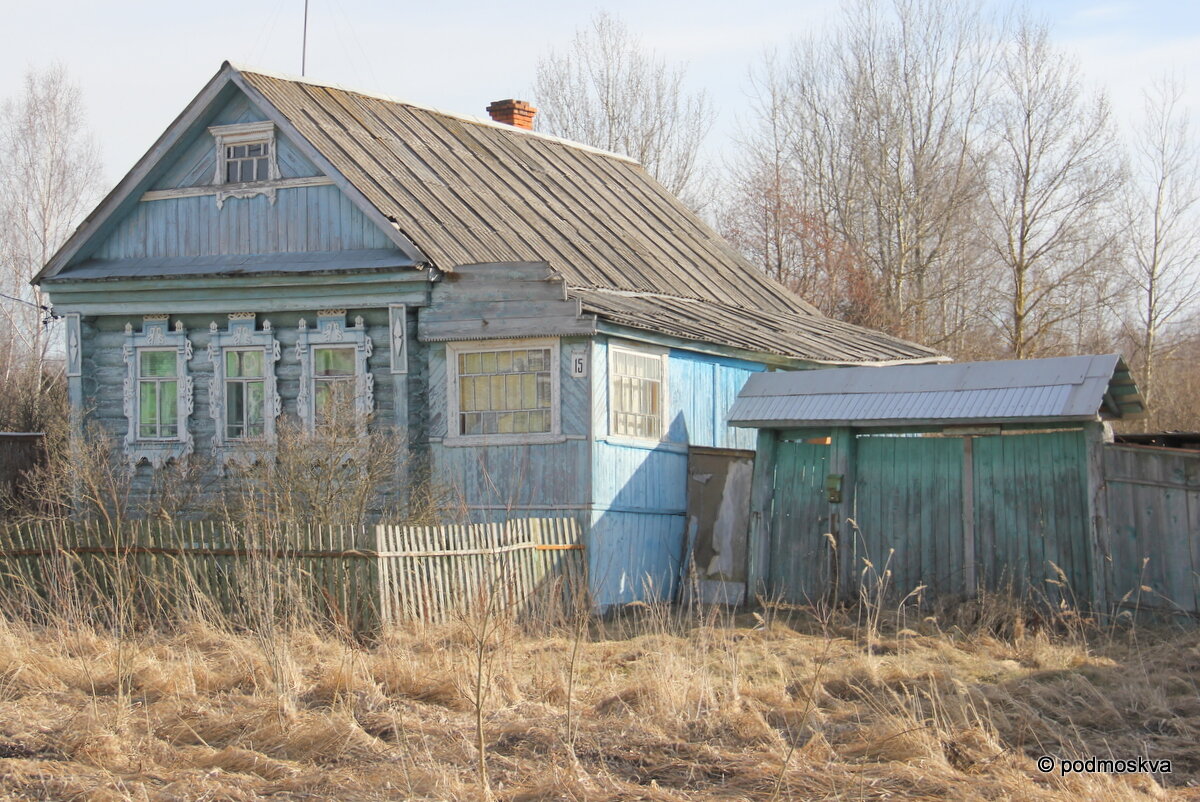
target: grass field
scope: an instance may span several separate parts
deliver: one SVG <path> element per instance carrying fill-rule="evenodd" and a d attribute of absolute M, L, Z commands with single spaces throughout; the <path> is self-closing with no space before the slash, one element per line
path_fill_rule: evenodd
<path fill-rule="evenodd" d="M 987 800 L 1200 798 L 1200 633 L 1173 628 L 1098 627 L 1064 617 L 1048 623 L 999 598 L 907 622 L 846 611 L 818 620 L 803 611 L 740 615 L 637 607 L 609 620 L 532 632 L 491 620 L 395 630 L 366 645 L 320 629 L 249 633 L 200 621 L 123 637 L 64 622 L 40 626 L 0 619 L 0 799 L 89 800 L 429 799 L 580 800 L 969 799 Z M 1034 760 L 1041 756 L 1170 759 L 1173 772 L 1156 776 L 1041 773 Z"/>

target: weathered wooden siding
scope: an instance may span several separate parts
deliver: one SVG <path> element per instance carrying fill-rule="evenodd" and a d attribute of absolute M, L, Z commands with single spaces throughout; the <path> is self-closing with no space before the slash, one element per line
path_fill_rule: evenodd
<path fill-rule="evenodd" d="M 595 401 L 591 409 L 594 438 L 592 457 L 592 520 L 589 535 L 589 568 L 595 600 L 601 607 L 646 598 L 673 598 L 683 557 L 687 509 L 687 450 L 689 445 L 754 449 L 755 432 L 728 428 L 724 416 L 749 375 L 764 368 L 753 363 L 714 358 L 679 349 L 669 350 L 667 381 L 667 438 L 657 445 L 608 436 L 609 427 L 607 339 L 597 339 L 591 350 L 591 386 Z"/>
<path fill-rule="evenodd" d="M 830 590 L 832 545 L 829 539 L 829 505 L 825 499 L 824 484 L 828 469 L 830 447 L 820 442 L 809 441 L 822 439 L 781 434 L 777 447 L 775 470 L 770 479 L 774 482 L 775 498 L 770 517 L 769 565 L 766 590 L 769 598 L 795 603 L 814 603 Z"/>
<path fill-rule="evenodd" d="M 279 253 L 393 248 L 392 243 L 336 186 L 329 186 L 278 188 L 275 202 L 262 195 L 249 198 L 228 198 L 219 209 L 213 195 L 139 202 L 97 249 L 95 257 L 103 259 L 192 257 L 230 254 Z"/>
<path fill-rule="evenodd" d="M 81 319 L 83 405 L 90 419 L 112 435 L 117 455 L 128 426 L 123 410 L 123 384 L 127 370 L 122 354 L 126 322 L 140 330 L 141 318 L 112 316 Z M 374 384 L 374 406 L 376 419 L 381 423 L 423 427 L 421 397 L 424 393 L 423 361 L 415 348 L 410 350 L 410 372 L 393 381 L 387 344 L 389 340 L 389 320 L 387 308 L 377 309 L 347 310 L 348 322 L 362 314 L 375 347 L 368 364 L 376 378 Z M 187 423 L 195 439 L 195 452 L 199 460 L 211 459 L 214 422 L 210 414 L 210 382 L 214 368 L 206 352 L 209 339 L 209 323 L 215 321 L 223 330 L 227 322 L 224 314 L 171 316 L 171 326 L 181 319 L 193 344 L 194 355 L 188 367 L 194 382 L 194 410 Z M 299 319 L 304 316 L 312 325 L 316 310 L 310 313 L 282 313 L 258 316 L 257 328 L 261 328 L 264 319 L 270 320 L 281 347 L 281 359 L 276 364 L 277 387 L 282 400 L 283 416 L 295 419 L 301 369 L 295 355 Z M 220 485 L 215 470 L 194 485 L 195 498 L 190 511 L 197 516 L 217 501 Z M 130 500 L 136 506 L 150 501 L 155 491 L 154 470 L 143 462 L 134 472 Z M 415 334 L 415 322 L 409 317 L 410 343 Z"/>
<path fill-rule="evenodd" d="M 926 597 L 1012 588 L 1017 592 L 1087 602 L 1092 591 L 1091 515 L 1087 495 L 1087 444 L 1084 430 L 988 436 L 857 435 L 848 464 L 833 466 L 831 446 L 821 444 L 826 434 L 848 438 L 846 430 L 778 432 L 774 472 L 758 479 L 773 482 L 766 591 L 790 602 L 814 602 L 840 581 L 842 598 L 854 599 L 863 590 L 874 595 L 886 573 L 887 596 L 897 599 L 924 585 Z M 829 474 L 845 474 L 842 503 L 827 501 L 825 482 Z M 841 577 L 835 576 L 831 540 L 825 533 L 836 535 Z"/>
<path fill-rule="evenodd" d="M 963 572 L 962 481 L 963 443 L 961 438 L 861 436 L 857 437 L 857 482 L 855 491 L 857 527 L 851 527 L 853 580 L 865 579 L 870 589 L 885 570 L 891 570 L 889 585 L 901 596 L 924 584 L 933 593 L 964 592 Z M 864 573 L 864 558 L 875 566 Z"/>
<path fill-rule="evenodd" d="M 1089 508 L 1087 499 L 1086 444 L 1083 430 L 1004 436 L 974 437 L 975 528 L 976 550 L 981 582 L 988 588 L 1001 588 L 1011 579 L 1019 592 L 1028 587 L 1053 599 L 1061 596 L 1087 598 L 1090 586 Z M 1069 588 L 1055 583 L 1062 581 L 1055 566 L 1064 572 Z"/>
<path fill-rule="evenodd" d="M 1114 602 L 1173 611 L 1200 612 L 1200 453 L 1147 447 L 1107 445 L 1103 448 L 1108 517 L 1112 547 L 1112 593 Z"/>
<path fill-rule="evenodd" d="M 590 399 L 587 379 L 571 378 L 568 356 L 572 347 L 584 341 L 563 337 L 560 341 L 560 377 L 562 442 L 544 444 L 467 446 L 446 444 L 448 399 L 446 348 L 442 343 L 428 344 L 429 378 L 426 402 L 429 416 L 428 431 L 434 480 L 457 488 L 471 520 L 484 521 L 502 520 L 506 516 L 518 517 L 543 516 L 551 513 L 565 516 L 586 511 L 589 502 L 590 468 L 588 435 Z"/>

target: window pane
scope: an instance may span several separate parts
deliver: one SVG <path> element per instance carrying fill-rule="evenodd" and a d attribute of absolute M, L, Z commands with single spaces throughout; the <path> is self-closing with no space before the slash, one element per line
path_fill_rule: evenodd
<path fill-rule="evenodd" d="M 475 383 L 473 377 L 467 377 L 460 380 L 460 411 L 472 411 L 476 409 L 475 400 Z"/>
<path fill-rule="evenodd" d="M 247 149 L 245 145 L 244 145 L 233 146 L 233 154 L 234 158 L 245 158 Z"/>
<path fill-rule="evenodd" d="M 264 356 L 264 352 L 260 350 L 240 352 L 240 358 L 242 369 L 241 376 L 256 378 L 263 376 Z"/>
<path fill-rule="evenodd" d="M 159 400 L 161 436 L 175 436 L 174 428 L 177 421 L 178 406 L 177 401 L 177 381 L 159 381 Z"/>
<path fill-rule="evenodd" d="M 239 177 L 238 163 L 235 161 L 231 161 L 226 163 L 226 172 L 225 183 L 238 183 Z"/>
<path fill-rule="evenodd" d="M 521 409 L 521 376 L 517 374 L 508 374 L 504 377 L 505 381 L 505 409 L 512 410 Z"/>
<path fill-rule="evenodd" d="M 157 386 L 155 382 L 140 382 L 139 387 L 139 437 L 156 437 L 158 417 Z"/>
<path fill-rule="evenodd" d="M 260 156 L 262 153 L 262 143 L 257 144 L 250 144 L 246 146 L 246 156 Z"/>
<path fill-rule="evenodd" d="M 264 402 L 265 398 L 263 381 L 245 383 L 246 411 L 245 424 L 247 436 L 259 436 L 263 435 L 264 409 Z"/>
<path fill-rule="evenodd" d="M 245 385 L 240 382 L 228 382 L 226 395 L 228 436 L 233 437 L 240 437 L 242 433 L 242 425 L 245 419 Z"/>
<path fill-rule="evenodd" d="M 610 379 L 610 402 L 612 406 L 612 433 L 655 439 L 662 437 L 662 389 L 663 367 L 661 356 L 640 354 L 614 350 L 612 356 L 612 375 Z"/>
<path fill-rule="evenodd" d="M 269 178 L 268 162 L 266 158 L 261 158 L 255 161 L 256 169 L 255 180 L 263 181 Z"/>
<path fill-rule="evenodd" d="M 316 376 L 354 376 L 354 350 L 346 348 L 316 348 L 314 352 L 314 363 Z"/>
<path fill-rule="evenodd" d="M 518 349 L 457 354 L 456 360 L 459 373 L 459 430 L 461 434 L 514 434 L 550 431 L 551 420 L 548 412 L 552 402 L 552 383 L 549 371 L 551 353 L 549 349 Z"/>
<path fill-rule="evenodd" d="M 176 375 L 176 369 L 177 363 L 175 351 L 150 351 L 142 350 L 139 357 L 141 374 L 142 378 L 157 377 L 172 377 Z"/>

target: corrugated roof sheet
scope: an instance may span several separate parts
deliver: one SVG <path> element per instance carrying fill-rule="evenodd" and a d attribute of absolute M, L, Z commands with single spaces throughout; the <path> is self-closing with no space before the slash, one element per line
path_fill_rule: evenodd
<path fill-rule="evenodd" d="M 1133 416 L 1143 411 L 1142 401 L 1128 369 L 1119 354 L 1059 358 L 930 365 L 908 365 L 874 368 L 853 368 L 757 374 L 750 378 L 729 412 L 730 426 L 784 428 L 828 425 L 893 426 L 930 423 L 943 424 L 1074 421 Z"/>
<path fill-rule="evenodd" d="M 830 364 L 840 364 L 928 358 L 931 352 L 924 347 L 820 315 L 738 308 L 715 302 L 666 296 L 636 295 L 600 289 L 572 288 L 569 294 L 580 299 L 584 311 L 594 313 L 606 320 L 640 329 L 666 333 L 686 339 L 714 343 L 750 351 L 762 351 L 787 356 L 804 355 L 805 359 Z"/>
<path fill-rule="evenodd" d="M 934 350 L 830 319 L 749 264 L 739 253 L 632 160 L 533 133 L 339 88 L 243 70 L 242 79 L 274 106 L 297 131 L 441 270 L 472 263 L 546 261 L 559 273 L 591 312 L 632 327 L 820 362 L 878 362 L 940 358 Z M 643 295 L 624 299 L 610 291 Z"/>

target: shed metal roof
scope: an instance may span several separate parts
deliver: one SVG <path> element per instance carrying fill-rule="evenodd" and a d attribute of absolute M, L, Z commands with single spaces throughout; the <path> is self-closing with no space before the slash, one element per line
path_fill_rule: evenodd
<path fill-rule="evenodd" d="M 751 377 L 728 413 L 731 426 L 767 428 L 799 428 L 813 426 L 877 427 L 935 424 L 1034 423 L 1099 420 L 1137 415 L 1144 411 L 1143 402 L 1126 364 L 1118 354 L 1107 355 L 931 365 L 904 365 L 874 368 L 853 368 L 758 374 Z"/>

